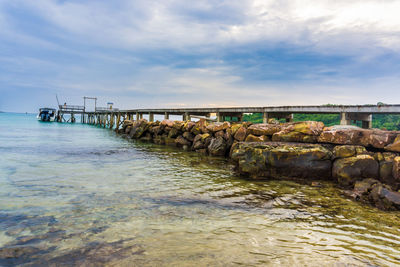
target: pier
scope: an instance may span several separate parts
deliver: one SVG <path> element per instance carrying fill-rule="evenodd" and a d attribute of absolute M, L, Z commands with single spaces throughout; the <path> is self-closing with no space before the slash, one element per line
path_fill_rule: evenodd
<path fill-rule="evenodd" d="M 352 121 L 362 121 L 362 128 L 372 128 L 373 114 L 400 114 L 400 104 L 393 105 L 332 105 L 310 106 L 293 106 L 259 107 L 234 107 L 212 108 L 168 108 L 146 109 L 135 109 L 121 110 L 113 108 L 99 107 L 95 106 L 95 111 L 87 111 L 85 106 L 67 105 L 59 105 L 59 117 L 61 122 L 65 122 L 64 115 L 68 113 L 71 117 L 70 121 L 73 122 L 76 115 L 80 115 L 82 123 L 94 124 L 105 127 L 118 129 L 125 119 L 134 120 L 138 120 L 146 117 L 150 122 L 154 121 L 154 115 L 161 115 L 165 119 L 169 119 L 170 115 L 175 115 L 182 116 L 183 121 L 191 120 L 193 118 L 205 118 L 212 121 L 211 116 L 216 116 L 216 121 L 221 122 L 228 118 L 241 122 L 244 114 L 255 113 L 259 113 L 263 114 L 263 122 L 267 123 L 269 118 L 280 119 L 284 119 L 288 122 L 292 121 L 294 114 L 341 114 L 340 125 L 350 125 Z"/>

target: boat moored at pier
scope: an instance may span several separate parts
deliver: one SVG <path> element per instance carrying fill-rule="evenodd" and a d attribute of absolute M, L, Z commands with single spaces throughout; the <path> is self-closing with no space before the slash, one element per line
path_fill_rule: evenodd
<path fill-rule="evenodd" d="M 40 121 L 50 122 L 54 122 L 56 118 L 56 109 L 52 108 L 41 108 L 40 107 L 39 112 L 37 116 L 37 119 Z"/>

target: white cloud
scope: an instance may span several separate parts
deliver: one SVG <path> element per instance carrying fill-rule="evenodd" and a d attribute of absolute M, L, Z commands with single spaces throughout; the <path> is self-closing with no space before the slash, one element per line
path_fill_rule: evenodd
<path fill-rule="evenodd" d="M 17 8 L 27 8 L 64 31 L 58 33 L 59 37 L 77 39 L 78 35 L 81 42 L 90 43 L 127 49 L 148 48 L 156 48 L 189 49 L 195 47 L 199 49 L 211 49 L 218 45 L 246 44 L 252 42 L 262 42 L 275 43 L 284 42 L 317 48 L 321 50 L 328 49 L 330 53 L 337 51 L 341 53 L 358 53 L 360 48 L 384 48 L 398 51 L 400 47 L 400 17 L 397 13 L 400 9 L 400 1 L 357 0 L 353 1 L 307 0 L 290 0 L 275 1 L 271 0 L 215 1 L 201 1 L 189 2 L 185 0 L 153 1 L 130 1 L 124 0 L 108 2 L 86 1 L 16 0 L 9 4 Z"/>
<path fill-rule="evenodd" d="M 133 103 L 148 107 L 188 106 L 287 105 L 293 104 L 354 103 L 375 103 L 377 99 L 388 102 L 395 98 L 399 81 L 397 73 L 382 77 L 383 73 L 393 65 L 384 66 L 380 78 L 357 76 L 357 71 L 367 63 L 388 50 L 400 52 L 400 1 L 345 0 L 283 0 L 279 1 L 267 0 L 194 1 L 180 0 L 147 1 L 143 0 L 96 1 L 16 0 L 10 1 L 0 0 L 0 47 L 6 42 L 16 46 L 26 54 L 17 53 L 9 55 L 0 52 L 0 61 L 6 71 L 0 74 L 0 83 L 10 86 L 65 90 L 64 94 L 74 95 L 78 101 L 81 95 L 88 93 L 110 97 L 119 96 L 115 101 L 120 107 L 131 108 Z M 348 63 L 339 66 L 329 62 L 308 68 L 302 72 L 299 80 L 276 81 L 265 79 L 261 81 L 252 80 L 245 75 L 251 72 L 273 77 L 285 72 L 299 74 L 292 68 L 301 67 L 303 63 L 292 67 L 290 61 L 281 63 L 283 70 L 273 62 L 264 69 L 260 65 L 266 64 L 255 55 L 245 67 L 222 61 L 217 55 L 230 49 L 240 47 L 250 52 L 263 46 L 274 47 L 283 43 L 309 51 L 327 55 L 346 55 L 351 57 Z M 42 27 L 40 33 L 31 30 L 28 25 L 31 18 Z M 176 51 L 180 54 L 189 54 L 193 58 L 185 59 L 168 55 Z M 339 77 L 324 75 L 328 72 L 340 72 Z M 376 88 L 387 88 L 382 99 L 382 91 Z M 181 59 L 185 67 L 177 68 Z M 196 54 L 202 54 L 200 58 L 193 59 Z M 153 61 L 153 52 L 157 58 Z"/>

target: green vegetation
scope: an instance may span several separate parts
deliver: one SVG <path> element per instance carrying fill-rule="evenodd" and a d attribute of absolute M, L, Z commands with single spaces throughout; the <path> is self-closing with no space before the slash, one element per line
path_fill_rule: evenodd
<path fill-rule="evenodd" d="M 327 126 L 338 125 L 340 122 L 340 114 L 294 114 L 294 121 L 321 121 Z M 387 115 L 384 114 L 380 115 L 373 115 L 373 128 L 376 128 L 390 130 L 400 130 L 400 115 Z M 262 123 L 263 121 L 261 113 L 255 113 L 253 114 L 246 114 L 242 117 L 244 121 L 249 121 L 255 123 Z M 353 125 L 361 126 L 361 122 L 356 122 L 358 123 L 353 123 Z M 279 121 L 284 123 L 284 119 Z"/>

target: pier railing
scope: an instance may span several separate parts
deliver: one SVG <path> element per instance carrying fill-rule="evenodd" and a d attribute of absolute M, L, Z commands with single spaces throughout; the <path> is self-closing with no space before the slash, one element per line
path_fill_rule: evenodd
<path fill-rule="evenodd" d="M 98 111 L 102 112 L 103 111 L 113 112 L 117 112 L 120 110 L 117 108 L 110 108 L 112 109 L 105 107 L 96 107 L 95 111 L 97 112 Z"/>
<path fill-rule="evenodd" d="M 59 105 L 59 110 L 62 112 L 72 112 L 81 113 L 85 111 L 85 107 L 84 106 L 74 105 Z"/>

